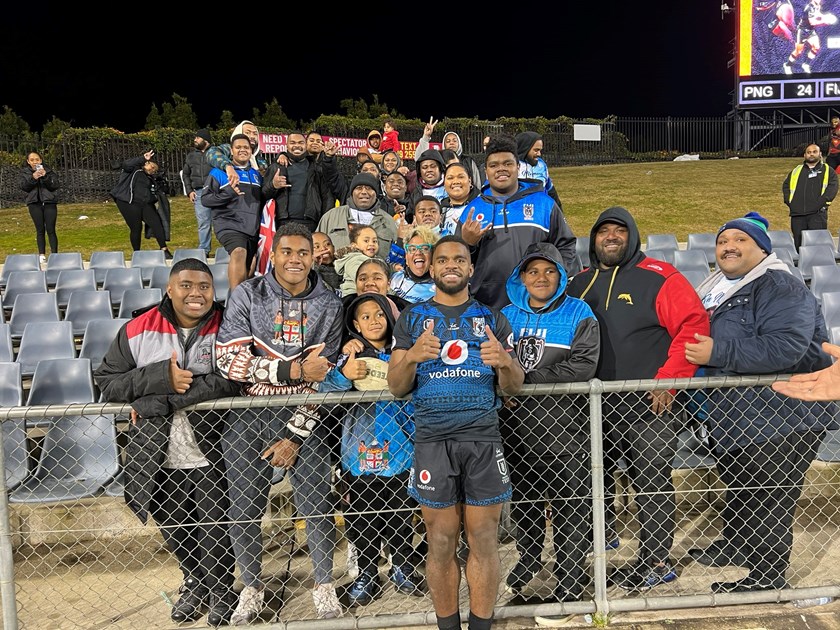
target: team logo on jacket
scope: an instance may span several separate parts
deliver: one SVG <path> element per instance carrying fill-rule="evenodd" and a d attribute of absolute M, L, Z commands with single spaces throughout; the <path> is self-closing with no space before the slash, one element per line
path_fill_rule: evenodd
<path fill-rule="evenodd" d="M 479 337 L 484 337 L 486 333 L 486 321 L 484 317 L 472 317 L 472 332 L 474 336 Z"/>
<path fill-rule="evenodd" d="M 523 215 L 525 220 L 533 220 L 534 214 L 534 204 L 523 204 Z"/>
<path fill-rule="evenodd" d="M 465 362 L 468 356 L 468 347 L 466 342 L 462 340 L 451 340 L 445 343 L 441 351 L 441 360 L 447 365 L 457 365 Z"/>
<path fill-rule="evenodd" d="M 627 304 L 632 306 L 633 304 L 632 298 L 631 294 L 627 293 L 622 293 L 620 294 L 619 294 L 617 299 L 620 300 L 625 301 Z"/>
<path fill-rule="evenodd" d="M 543 356 L 545 347 L 545 340 L 542 338 L 530 336 L 521 338 L 517 344 L 516 349 L 517 358 L 523 369 L 527 372 L 533 370 L 539 363 Z"/>

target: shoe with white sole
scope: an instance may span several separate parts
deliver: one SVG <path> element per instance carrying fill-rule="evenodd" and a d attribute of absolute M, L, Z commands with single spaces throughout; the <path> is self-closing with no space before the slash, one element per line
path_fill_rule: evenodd
<path fill-rule="evenodd" d="M 265 590 L 250 586 L 246 586 L 239 595 L 238 603 L 230 619 L 230 625 L 236 626 L 249 624 L 258 618 L 265 605 Z"/>

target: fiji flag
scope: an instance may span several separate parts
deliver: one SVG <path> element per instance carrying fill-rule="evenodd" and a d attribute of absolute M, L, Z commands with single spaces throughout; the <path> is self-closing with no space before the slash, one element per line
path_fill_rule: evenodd
<path fill-rule="evenodd" d="M 264 275 L 270 273 L 272 267 L 269 256 L 275 231 L 275 200 L 271 199 L 265 203 L 262 211 L 257 252 L 257 264 L 256 275 Z"/>

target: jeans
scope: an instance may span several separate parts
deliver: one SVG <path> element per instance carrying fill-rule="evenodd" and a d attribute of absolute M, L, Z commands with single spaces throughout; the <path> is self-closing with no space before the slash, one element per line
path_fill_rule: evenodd
<path fill-rule="evenodd" d="M 201 198 L 203 193 L 203 189 L 195 190 L 195 202 L 194 200 L 195 213 L 198 225 L 198 247 L 209 253 L 211 250 L 212 225 L 211 220 L 211 209 L 204 206 L 201 202 Z"/>

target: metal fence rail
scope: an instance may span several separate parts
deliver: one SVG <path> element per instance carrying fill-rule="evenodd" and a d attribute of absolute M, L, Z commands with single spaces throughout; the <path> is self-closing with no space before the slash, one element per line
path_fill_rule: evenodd
<path fill-rule="evenodd" d="M 547 472 L 558 472 L 555 494 L 528 495 L 536 479 L 536 457 L 518 457 L 524 443 L 508 436 L 505 454 L 525 497 L 513 500 L 499 530 L 502 577 L 495 618 L 715 606 L 840 596 L 840 536 L 840 482 L 836 436 L 827 435 L 798 500 L 786 583 L 772 589 L 742 593 L 710 592 L 711 583 L 743 578 L 745 568 L 703 566 L 687 553 L 688 548 L 705 548 L 736 522 L 726 522 L 726 502 L 748 491 L 790 490 L 788 482 L 759 487 L 724 487 L 703 429 L 715 407 L 716 393 L 729 393 L 729 400 L 755 400 L 774 377 L 744 377 L 661 381 L 592 382 L 549 386 L 529 386 L 515 401 L 533 410 L 520 427 L 534 426 L 546 446 L 558 446 L 545 429 L 565 411 L 574 410 L 585 463 L 584 485 L 572 487 L 560 478 L 563 457 L 551 460 Z M 345 502 L 347 476 L 334 474 L 344 418 L 394 398 L 382 391 L 349 393 L 225 399 L 195 406 L 205 417 L 224 417 L 227 430 L 261 415 L 270 423 L 302 405 L 320 405 L 328 433 L 322 461 L 309 461 L 314 468 L 323 463 L 329 470 L 330 512 L 302 516 L 287 476 L 274 475 L 266 511 L 252 520 L 259 533 L 261 572 L 269 596 L 260 623 L 279 623 L 290 628 L 381 628 L 435 622 L 430 598 L 398 592 L 388 579 L 398 549 L 417 548 L 409 560 L 423 574 L 423 523 L 416 505 L 393 503 L 379 511 L 360 510 Z M 3 483 L 0 501 L 0 588 L 5 628 L 126 628 L 175 627 L 169 616 L 182 576 L 155 523 L 141 524 L 125 506 L 119 474 L 113 482 L 91 496 L 57 502 L 24 503 Z M 614 461 L 609 454 L 616 422 L 632 421 L 631 412 L 648 391 L 665 387 L 678 390 L 675 406 L 650 441 L 662 440 L 673 448 L 673 460 L 663 466 L 671 482 L 655 492 L 640 479 L 641 461 Z M 613 584 L 618 570 L 633 563 L 645 532 L 650 532 L 649 505 L 672 496 L 675 508 L 670 559 L 679 577 L 645 592 L 627 591 Z M 108 416 L 119 431 L 116 442 L 124 448 L 129 406 L 93 404 L 64 406 L 1 408 L 0 417 L 5 432 L 14 422 L 27 422 L 29 458 L 45 464 L 61 418 Z M 366 605 L 347 608 L 348 540 L 363 546 L 372 542 L 360 536 L 368 519 L 403 513 L 411 524 L 409 537 L 375 540 L 382 594 Z M 578 601 L 556 602 L 555 588 L 569 559 L 551 543 L 563 544 L 569 522 L 563 517 L 573 505 L 583 506 L 590 553 L 580 559 L 585 585 Z M 323 562 L 335 581 L 345 612 L 341 619 L 316 620 L 311 591 L 314 584 L 313 525 L 336 535 Z M 516 544 L 530 513 L 547 535 L 539 541 L 540 559 L 534 577 L 513 594 L 504 585 L 520 556 Z M 371 463 L 396 460 L 400 453 L 370 443 L 362 458 Z M 502 411 L 502 423 L 516 424 L 512 404 Z M 466 583 L 462 579 L 461 603 L 467 602 Z M 739 518 L 755 527 L 747 513 Z M 229 527 L 230 519 L 216 523 Z M 746 541 L 739 550 L 748 553 Z"/>

